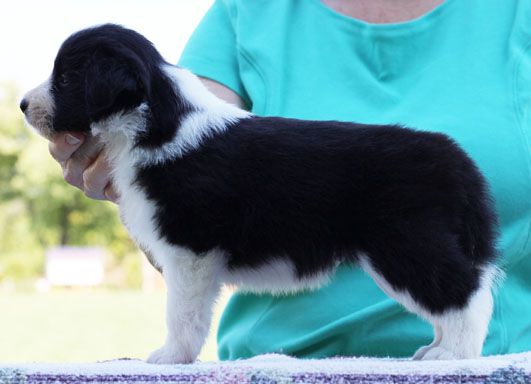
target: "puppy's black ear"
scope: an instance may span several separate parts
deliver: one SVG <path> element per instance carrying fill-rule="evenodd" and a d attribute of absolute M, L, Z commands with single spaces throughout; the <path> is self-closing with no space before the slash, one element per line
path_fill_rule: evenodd
<path fill-rule="evenodd" d="M 122 55 L 114 55 L 102 53 L 95 53 L 87 70 L 85 82 L 85 94 L 86 106 L 90 121 L 96 121 L 109 116 L 114 113 L 136 107 L 144 100 L 146 92 L 145 86 L 147 82 L 145 78 L 146 72 L 143 67 L 143 63 L 138 62 L 134 57 L 126 58 Z"/>

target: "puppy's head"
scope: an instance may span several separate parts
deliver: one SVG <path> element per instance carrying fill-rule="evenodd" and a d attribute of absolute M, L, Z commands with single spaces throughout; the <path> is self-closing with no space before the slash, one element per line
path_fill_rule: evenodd
<path fill-rule="evenodd" d="M 20 104 L 28 122 L 47 138 L 52 138 L 55 133 L 65 131 L 89 132 L 91 123 L 99 121 L 115 113 L 134 109 L 145 100 L 150 82 L 150 69 L 160 64 L 164 60 L 148 40 L 134 31 L 115 25 L 107 24 L 78 32 L 68 38 L 62 45 L 56 57 L 52 73 L 48 80 L 26 94 Z"/>

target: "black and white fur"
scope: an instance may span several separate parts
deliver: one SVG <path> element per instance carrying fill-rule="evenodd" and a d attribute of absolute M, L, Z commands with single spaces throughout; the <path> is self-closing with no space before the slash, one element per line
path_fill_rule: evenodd
<path fill-rule="evenodd" d="M 194 74 L 166 63 L 150 42 L 136 32 L 114 25 L 105 25 L 78 32 L 67 39 L 59 50 L 50 79 L 26 95 L 21 105 L 29 122 L 48 138 L 61 131 L 89 132 L 104 147 L 113 169 L 113 180 L 120 194 L 119 205 L 123 222 L 136 242 L 146 251 L 154 265 L 162 271 L 168 289 L 167 312 L 168 337 L 163 347 L 150 354 L 149 363 L 187 363 L 195 360 L 209 329 L 212 307 L 222 284 L 234 284 L 248 291 L 283 294 L 322 286 L 340 263 L 358 263 L 388 295 L 433 325 L 435 334 L 433 343 L 416 351 L 415 359 L 473 358 L 480 355 L 492 310 L 491 288 L 495 273 L 495 217 L 484 178 L 464 151 L 444 134 L 422 132 L 396 126 L 375 126 L 333 121 L 308 121 L 271 117 L 258 117 L 226 103 L 209 93 Z M 361 292 L 344 292 L 348 295 L 365 294 Z"/>

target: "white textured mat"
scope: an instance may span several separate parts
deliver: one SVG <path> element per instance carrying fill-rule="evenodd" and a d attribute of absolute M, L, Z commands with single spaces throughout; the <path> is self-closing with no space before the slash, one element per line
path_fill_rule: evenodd
<path fill-rule="evenodd" d="M 296 359 L 281 355 L 262 355 L 252 359 L 217 363 L 197 363 L 190 365 L 151 365 L 139 360 L 126 359 L 95 363 L 77 364 L 0 364 L 0 383 L 171 383 L 254 383 L 258 384 L 281 383 L 484 383 L 488 384 L 501 383 L 531 384 L 531 352 L 518 354 L 485 357 L 473 360 L 443 361 L 427 361 L 423 362 L 393 359 L 359 358 L 336 358 L 316 360 Z"/>

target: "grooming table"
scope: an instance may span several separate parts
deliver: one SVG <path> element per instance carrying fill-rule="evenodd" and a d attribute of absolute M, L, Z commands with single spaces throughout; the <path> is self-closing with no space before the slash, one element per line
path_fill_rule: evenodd
<path fill-rule="evenodd" d="M 0 364 L 0 384 L 67 383 L 202 383 L 265 384 L 300 383 L 437 383 L 484 383 L 489 384 L 508 383 L 531 384 L 531 352 L 518 354 L 485 357 L 473 360 L 449 361 L 428 361 L 422 362 L 397 359 L 353 358 L 335 358 L 316 360 L 290 358 L 286 356 L 273 354 L 259 356 L 251 359 L 227 362 L 200 362 L 190 365 L 151 365 L 139 360 L 124 359 L 94 363 L 78 364 Z"/>

